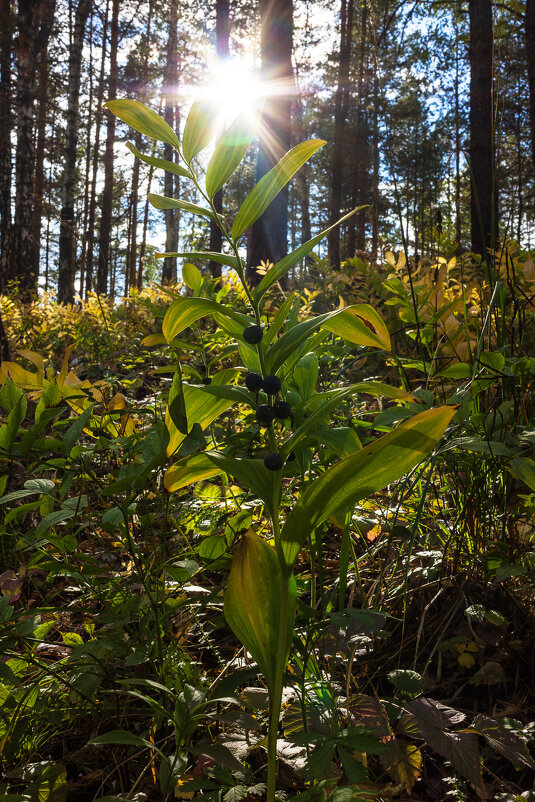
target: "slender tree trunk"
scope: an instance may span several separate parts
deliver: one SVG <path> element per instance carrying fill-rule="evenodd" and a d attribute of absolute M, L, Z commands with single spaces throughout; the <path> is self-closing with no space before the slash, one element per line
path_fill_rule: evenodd
<path fill-rule="evenodd" d="M 534 168 L 535 166 L 535 0 L 526 0 L 525 19 L 526 51 L 527 59 L 529 90 L 529 103 L 532 155 Z"/>
<path fill-rule="evenodd" d="M 35 81 L 37 54 L 37 41 L 40 4 L 39 0 L 19 0 L 18 15 L 18 36 L 16 45 L 17 73 L 17 94 L 16 99 L 17 117 L 16 177 L 14 237 L 15 246 L 10 255 L 10 277 L 18 282 L 22 299 L 29 300 L 37 291 L 36 255 L 36 244 L 33 238 L 33 225 L 35 154 L 33 136 L 34 118 Z"/>
<path fill-rule="evenodd" d="M 137 248 L 137 214 L 139 195 L 140 161 L 136 157 L 132 171 L 132 178 L 129 205 L 130 214 L 129 225 L 130 230 L 128 239 L 127 260 L 125 282 L 125 294 L 127 297 L 129 289 L 136 286 Z M 141 144 L 141 136 L 137 131 L 134 138 L 136 147 L 140 150 Z"/>
<path fill-rule="evenodd" d="M 482 255 L 486 260 L 488 248 L 494 248 L 497 229 L 497 211 L 495 177 L 493 117 L 493 39 L 492 6 L 491 0 L 469 0 L 470 30 L 470 164 L 472 176 L 471 215 L 471 235 L 472 251 Z"/>
<path fill-rule="evenodd" d="M 107 132 L 104 161 L 104 186 L 102 196 L 102 205 L 98 249 L 97 293 L 107 295 L 108 286 L 110 251 L 110 237 L 112 221 L 114 141 L 115 137 L 115 116 L 108 110 L 106 114 L 107 124 Z M 117 55 L 119 35 L 119 0 L 112 0 L 112 11 L 110 47 L 110 60 L 109 67 L 110 71 L 108 87 L 108 99 L 115 99 L 117 87 Z"/>
<path fill-rule="evenodd" d="M 227 59 L 229 55 L 229 43 L 230 25 L 229 0 L 216 0 L 216 47 L 217 55 L 220 61 Z M 223 239 L 221 230 L 214 221 L 210 221 L 210 250 L 213 252 L 221 252 Z M 221 215 L 223 207 L 223 187 L 214 196 L 213 201 L 217 212 Z M 210 261 L 210 272 L 212 277 L 217 278 L 221 277 L 222 269 L 219 263 Z"/>
<path fill-rule="evenodd" d="M 455 72 L 455 234 L 457 246 L 457 252 L 460 252 L 462 235 L 461 226 L 461 178 L 460 170 L 461 136 L 460 106 L 459 97 L 459 82 L 460 78 L 459 71 L 459 43 L 456 41 Z"/>
<path fill-rule="evenodd" d="M 371 254 L 372 263 L 376 263 L 378 256 L 379 230 L 379 212 L 378 208 L 379 198 L 379 113 L 378 108 L 380 100 L 378 75 L 374 74 L 373 85 L 373 117 L 372 140 L 372 221 Z"/>
<path fill-rule="evenodd" d="M 355 127 L 355 136 L 353 145 L 354 153 L 354 166 L 352 178 L 351 197 L 351 206 L 354 207 L 369 202 L 368 192 L 369 188 L 367 169 L 369 150 L 368 133 L 368 123 L 366 113 L 369 91 L 369 82 L 364 83 L 364 74 L 367 61 L 367 46 L 368 12 L 367 1 L 362 5 L 361 18 L 361 27 L 358 60 L 357 95 L 357 107 Z M 350 219 L 348 229 L 348 253 L 350 257 L 354 255 L 356 249 L 365 250 L 365 232 L 366 218 L 362 213 Z"/>
<path fill-rule="evenodd" d="M 148 226 L 149 210 L 148 196 L 145 203 L 142 232 L 142 237 L 140 245 L 140 249 L 137 279 L 137 289 L 141 291 L 143 284 L 143 274 L 145 258 Z M 154 169 L 152 165 L 149 167 L 147 195 L 150 193 Z"/>
<path fill-rule="evenodd" d="M 0 0 L 0 292 L 4 289 L 9 270 L 9 244 L 11 224 L 11 184 L 12 176 L 11 153 L 11 135 L 13 124 L 12 108 L 11 61 L 13 45 L 12 40 L 12 33 L 13 19 L 10 0 Z"/>
<path fill-rule="evenodd" d="M 74 203 L 77 168 L 76 164 L 79 121 L 79 101 L 82 52 L 86 22 L 91 6 L 90 0 L 79 0 L 76 10 L 73 35 L 69 59 L 69 69 L 67 122 L 65 138 L 65 146 L 63 184 L 63 203 L 60 216 L 58 293 L 58 303 L 71 304 L 74 300 L 74 287 L 76 256 L 76 245 L 74 211 Z"/>
<path fill-rule="evenodd" d="M 49 100 L 48 96 L 49 78 L 48 47 L 44 48 L 39 61 L 39 82 L 37 91 L 38 109 L 36 120 L 36 133 L 34 196 L 33 225 L 33 239 L 36 245 L 35 250 L 35 261 L 34 270 L 38 275 L 40 263 L 40 240 L 43 204 L 44 178 L 44 162 L 46 138 L 46 127 L 48 106 Z"/>
<path fill-rule="evenodd" d="M 257 181 L 273 167 L 290 147 L 291 139 L 291 107 L 294 88 L 292 61 L 293 9 L 292 0 L 260 0 L 262 73 L 264 81 L 272 81 L 282 91 L 280 95 L 266 99 L 262 120 L 262 135 L 259 147 L 256 170 Z M 287 186 L 272 202 L 261 217 L 252 226 L 247 255 L 247 277 L 251 283 L 258 283 L 259 277 L 255 269 L 263 261 L 278 262 L 287 252 L 288 208 L 288 191 Z"/>
<path fill-rule="evenodd" d="M 178 13 L 178 0 L 169 0 L 169 20 L 165 76 L 164 81 L 164 118 L 171 127 L 175 128 L 175 112 L 177 104 L 178 76 L 177 37 Z M 166 252 L 174 252 L 178 251 L 179 211 L 175 209 L 168 209 L 164 211 L 166 228 Z M 165 257 L 162 272 L 162 284 L 175 284 L 177 280 L 177 257 Z M 176 186 L 175 175 L 166 171 L 164 177 L 164 189 L 165 195 L 174 197 Z M 176 154 L 170 144 L 164 143 L 164 159 L 174 161 Z"/>
<path fill-rule="evenodd" d="M 310 169 L 307 163 L 300 169 L 296 175 L 296 186 L 301 218 L 301 239 L 303 243 L 312 238 L 309 196 L 309 177 Z M 306 136 L 303 119 L 303 104 L 301 98 L 298 98 L 294 106 L 295 112 L 295 133 L 297 142 L 305 140 Z M 309 254 L 305 259 L 305 265 L 309 266 L 313 263 L 313 259 Z"/>
<path fill-rule="evenodd" d="M 94 6 L 92 6 L 90 17 L 88 34 L 89 44 L 88 83 L 89 84 L 88 99 L 88 105 L 86 129 L 85 161 L 84 174 L 84 189 L 82 223 L 82 233 L 81 250 L 79 263 L 80 275 L 79 293 L 81 300 L 84 296 L 84 292 L 86 275 L 87 253 L 87 231 L 89 212 L 90 186 L 91 186 L 90 177 L 91 161 L 93 140 L 92 136 L 94 84 L 93 36 L 94 32 Z"/>
<path fill-rule="evenodd" d="M 353 0 L 341 0 L 340 23 L 340 49 L 337 86 L 335 98 L 335 111 L 334 118 L 335 126 L 331 170 L 331 179 L 329 213 L 329 221 L 331 225 L 340 218 L 342 203 L 342 182 L 345 147 L 345 133 L 349 94 L 349 69 L 351 49 L 353 10 Z M 331 266 L 337 269 L 340 267 L 341 256 L 339 227 L 335 227 L 328 235 L 328 256 Z"/>
<path fill-rule="evenodd" d="M 106 46 L 108 35 L 109 11 L 109 0 L 106 3 L 102 33 L 102 50 L 96 108 L 96 125 L 91 184 L 87 231 L 86 235 L 87 241 L 87 250 L 85 276 L 85 299 L 92 288 L 93 278 L 93 256 L 95 237 L 94 231 L 96 215 L 96 186 L 100 154 L 100 136 L 102 120 L 102 106 L 104 98 L 104 75 L 106 59 Z"/>

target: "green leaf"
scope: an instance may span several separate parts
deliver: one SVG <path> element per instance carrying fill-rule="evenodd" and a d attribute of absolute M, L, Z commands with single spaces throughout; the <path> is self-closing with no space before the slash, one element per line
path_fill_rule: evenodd
<path fill-rule="evenodd" d="M 319 366 L 318 356 L 314 353 L 308 353 L 301 357 L 295 366 L 293 372 L 293 377 L 300 395 L 303 399 L 307 399 L 315 392 L 318 378 Z"/>
<path fill-rule="evenodd" d="M 185 201 L 175 199 L 153 193 L 149 193 L 148 196 L 149 201 L 153 207 L 160 210 L 177 209 L 189 213 L 206 217 L 216 221 L 216 217 L 211 210 Z"/>
<path fill-rule="evenodd" d="M 10 453 L 20 427 L 26 415 L 27 405 L 26 397 L 21 395 L 9 413 L 6 422 L 0 428 L 0 449 Z"/>
<path fill-rule="evenodd" d="M 235 635 L 251 654 L 266 678 L 268 686 L 272 688 L 277 669 L 277 645 L 281 625 L 286 626 L 286 648 L 285 663 L 289 652 L 295 615 L 296 595 L 295 581 L 292 576 L 289 580 L 282 576 L 275 550 L 250 529 L 241 539 L 233 558 L 228 585 L 225 595 L 224 610 L 225 617 Z M 286 597 L 288 600 L 287 609 L 280 609 Z"/>
<path fill-rule="evenodd" d="M 320 477 L 309 484 L 287 518 L 281 533 L 281 541 L 287 564 L 291 567 L 308 535 L 332 514 L 350 502 L 356 503 L 395 481 L 418 465 L 432 451 L 458 408 L 451 406 L 444 406 L 420 413 L 393 431 L 352 455 L 335 464 Z"/>
<path fill-rule="evenodd" d="M 228 456 L 218 452 L 206 452 L 206 456 L 220 469 L 232 476 L 249 489 L 259 498 L 263 500 L 272 518 L 276 515 L 278 495 L 280 491 L 280 484 L 277 472 L 268 470 L 264 465 L 263 460 L 246 458 L 242 459 Z"/>
<path fill-rule="evenodd" d="M 186 285 L 195 292 L 198 292 L 202 285 L 203 281 L 202 275 L 197 267 L 190 263 L 186 263 L 182 269 L 182 276 Z"/>
<path fill-rule="evenodd" d="M 208 145 L 214 135 L 215 116 L 213 106 L 205 101 L 200 100 L 196 100 L 192 105 L 185 124 L 182 145 L 182 150 L 185 161 L 189 164 L 192 159 Z"/>
<path fill-rule="evenodd" d="M 331 332 L 354 344 L 372 346 L 389 352 L 391 346 L 388 330 L 382 319 L 372 306 L 368 304 L 356 304 L 339 311 L 323 324 L 322 328 Z"/>
<path fill-rule="evenodd" d="M 276 372 L 306 339 L 313 333 L 321 328 L 344 337 L 348 341 L 357 345 L 369 345 L 385 350 L 390 350 L 390 340 L 387 328 L 379 315 L 372 306 L 364 303 L 355 305 L 304 320 L 287 331 L 275 342 L 266 355 L 267 366 L 271 372 Z"/>
<path fill-rule="evenodd" d="M 228 130 L 224 133 L 216 147 L 208 165 L 206 173 L 206 187 L 209 198 L 213 197 L 235 171 L 247 152 L 253 136 L 253 129 L 250 121 L 246 115 L 241 115 L 234 120 Z"/>
<path fill-rule="evenodd" d="M 514 476 L 526 484 L 531 490 L 535 492 L 535 461 L 527 457 L 520 457 L 511 460 L 510 465 L 511 470 Z"/>
<path fill-rule="evenodd" d="M 416 671 L 408 669 L 398 669 L 388 673 L 388 679 L 394 686 L 401 696 L 412 699 L 422 693 L 424 688 L 424 681 L 422 676 Z"/>
<path fill-rule="evenodd" d="M 312 139 L 299 144 L 286 153 L 276 165 L 267 173 L 259 181 L 243 202 L 237 214 L 232 230 L 232 239 L 237 240 L 252 223 L 260 217 L 272 201 L 296 173 L 317 150 L 325 144 L 324 140 Z"/>
<path fill-rule="evenodd" d="M 366 393 L 378 397 L 385 397 L 395 399 L 412 400 L 412 396 L 401 389 L 379 382 L 369 381 L 354 384 L 344 388 L 313 395 L 309 400 L 309 407 L 313 404 L 313 411 L 295 431 L 283 446 L 282 452 L 285 457 L 292 451 L 301 439 L 319 423 L 327 415 L 334 409 L 346 398 L 358 393 Z"/>
<path fill-rule="evenodd" d="M 113 114 L 136 130 L 149 137 L 158 141 L 166 142 L 179 150 L 180 144 L 178 138 L 173 130 L 164 119 L 151 109 L 138 101 L 125 99 L 115 99 L 104 104 Z"/>
<path fill-rule="evenodd" d="M 62 442 L 63 448 L 63 453 L 68 456 L 82 433 L 84 428 L 88 425 L 93 410 L 94 404 L 90 404 L 81 415 L 77 416 L 74 421 L 64 434 Z"/>
<path fill-rule="evenodd" d="M 267 273 L 253 292 L 254 299 L 258 302 L 268 290 L 272 286 L 287 274 L 290 269 L 298 263 L 337 226 L 357 212 L 368 207 L 365 205 L 353 209 L 334 224 L 330 226 L 297 248 L 274 265 Z"/>
<path fill-rule="evenodd" d="M 214 261 L 221 264 L 228 266 L 234 269 L 238 269 L 238 261 L 236 257 L 215 252 L 203 252 L 159 252 L 155 253 L 156 258 L 161 258 L 169 256 L 179 258 L 198 259 Z"/>
<path fill-rule="evenodd" d="M 170 389 L 167 409 L 170 417 L 174 425 L 181 434 L 188 435 L 188 424 L 181 372 L 179 364 L 177 366 Z"/>
<path fill-rule="evenodd" d="M 138 159 L 147 164 L 166 171 L 179 176 L 191 179 L 192 177 L 190 172 L 185 168 L 174 162 L 164 159 L 143 154 L 131 143 L 127 141 L 126 146 Z"/>
<path fill-rule="evenodd" d="M 175 337 L 198 320 L 208 315 L 212 315 L 216 312 L 238 323 L 243 327 L 250 325 L 250 319 L 210 299 L 193 297 L 180 297 L 173 302 L 165 314 L 161 331 L 169 344 Z"/>

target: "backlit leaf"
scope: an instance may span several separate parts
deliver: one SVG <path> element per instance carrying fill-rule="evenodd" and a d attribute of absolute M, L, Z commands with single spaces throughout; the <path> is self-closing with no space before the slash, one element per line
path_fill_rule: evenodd
<path fill-rule="evenodd" d="M 253 136 L 253 128 L 247 117 L 243 115 L 236 118 L 228 130 L 224 133 L 216 147 L 208 165 L 206 173 L 206 187 L 208 195 L 211 199 L 234 172 L 246 154 Z"/>
<path fill-rule="evenodd" d="M 212 315 L 216 312 L 235 321 L 243 327 L 250 325 L 250 321 L 247 317 L 234 312 L 228 307 L 206 298 L 188 297 L 179 297 L 171 305 L 165 315 L 162 326 L 162 332 L 167 342 L 171 342 L 175 337 L 198 320 L 208 315 Z"/>
<path fill-rule="evenodd" d="M 273 686 L 277 663 L 277 648 L 280 628 L 284 627 L 286 631 L 286 662 L 291 642 L 295 615 L 296 595 L 295 579 L 291 578 L 287 606 L 283 607 L 285 598 L 284 587 L 287 580 L 282 576 L 275 550 L 250 529 L 241 539 L 233 558 L 228 586 L 225 595 L 224 609 L 225 617 L 235 635 L 251 654 L 266 678 L 268 687 Z"/>
<path fill-rule="evenodd" d="M 180 144 L 178 138 L 175 133 L 165 120 L 151 109 L 138 101 L 126 99 L 113 99 L 104 104 L 113 114 L 136 130 L 149 137 L 158 141 L 166 142 L 179 149 Z"/>
<path fill-rule="evenodd" d="M 420 413 L 391 432 L 354 454 L 333 465 L 321 476 L 309 484 L 287 518 L 281 533 L 281 541 L 288 566 L 292 566 L 304 541 L 311 532 L 337 510 L 350 502 L 355 503 L 371 495 L 410 471 L 432 451 L 456 411 L 456 407 L 444 406 Z"/>
<path fill-rule="evenodd" d="M 184 158 L 188 163 L 209 144 L 214 134 L 214 129 L 215 117 L 213 105 L 201 100 L 196 100 L 192 105 L 187 118 L 184 130 L 182 145 L 182 150 Z"/>
<path fill-rule="evenodd" d="M 236 216 L 232 230 L 232 238 L 236 241 L 251 224 L 260 217 L 272 201 L 296 173 L 317 150 L 325 144 L 324 140 L 312 139 L 299 144 L 286 153 L 276 165 L 266 174 L 261 178 L 243 202 Z"/>
<path fill-rule="evenodd" d="M 154 167 L 165 170 L 173 174 L 191 179 L 192 177 L 190 173 L 187 169 L 176 163 L 168 160 L 143 154 L 131 143 L 127 141 L 126 147 L 139 159 L 143 162 Z"/>
<path fill-rule="evenodd" d="M 214 220 L 216 219 L 214 213 L 209 209 L 184 201 L 171 198 L 153 193 L 149 193 L 148 197 L 149 201 L 153 207 L 160 210 L 177 209 L 189 213 L 209 218 Z"/>

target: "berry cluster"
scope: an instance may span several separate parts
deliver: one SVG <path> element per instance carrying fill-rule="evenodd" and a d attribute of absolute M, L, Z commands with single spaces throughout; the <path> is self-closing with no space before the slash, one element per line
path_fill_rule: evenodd
<path fill-rule="evenodd" d="M 291 416 L 291 408 L 287 401 L 281 400 L 275 400 L 274 404 L 259 404 L 256 408 L 256 418 L 259 424 L 266 427 L 271 425 L 275 419 L 284 420 Z M 257 393 L 261 390 L 269 396 L 277 396 L 281 389 L 281 381 L 274 373 L 263 377 L 255 372 L 249 372 L 245 379 L 245 385 L 250 392 Z M 279 453 L 268 453 L 264 459 L 264 465 L 268 470 L 279 471 L 285 462 Z M 244 333 L 244 338 L 248 341 L 245 333 L 253 329 L 263 330 L 258 327 L 250 326 Z"/>

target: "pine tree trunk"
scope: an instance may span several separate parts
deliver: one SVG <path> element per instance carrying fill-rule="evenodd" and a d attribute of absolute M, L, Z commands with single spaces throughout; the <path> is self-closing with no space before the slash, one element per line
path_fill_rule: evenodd
<path fill-rule="evenodd" d="M 112 220 L 113 182 L 114 141 L 115 137 L 115 116 L 108 110 L 106 114 L 107 124 L 107 131 L 104 161 L 104 186 L 102 196 L 102 205 L 98 249 L 97 293 L 107 295 L 108 286 L 110 255 L 110 239 Z M 112 7 L 109 74 L 108 93 L 108 100 L 115 99 L 117 87 L 117 55 L 119 35 L 119 0 L 113 0 Z"/>
<path fill-rule="evenodd" d="M 39 82 L 37 92 L 38 108 L 36 120 L 35 178 L 34 183 L 33 237 L 35 244 L 35 263 L 34 268 L 37 275 L 39 271 L 40 259 L 40 241 L 43 201 L 44 181 L 44 163 L 46 136 L 46 125 L 49 100 L 48 96 L 49 78 L 48 47 L 45 47 L 40 59 L 38 70 L 39 74 Z"/>
<path fill-rule="evenodd" d="M 257 181 L 273 167 L 291 146 L 291 106 L 294 87 L 292 63 L 293 6 L 291 0 L 260 0 L 261 26 L 261 54 L 263 79 L 285 90 L 279 95 L 266 99 L 262 120 L 263 135 L 259 145 L 256 170 Z M 278 262 L 287 252 L 288 208 L 288 191 L 287 186 L 272 202 L 261 217 L 252 226 L 248 246 L 246 274 L 250 283 L 258 283 L 259 279 L 256 268 L 263 261 Z"/>
<path fill-rule="evenodd" d="M 530 101 L 529 103 L 530 119 L 531 139 L 533 162 L 535 168 L 535 0 L 526 0 L 525 19 L 526 51 L 528 72 L 529 94 Z"/>
<path fill-rule="evenodd" d="M 472 176 L 471 211 L 471 235 L 472 251 L 487 258 L 487 250 L 495 246 L 497 227 L 497 212 L 495 178 L 493 117 L 493 39 L 492 6 L 491 0 L 469 0 L 470 31 L 470 165 Z"/>
<path fill-rule="evenodd" d="M 177 44 L 178 0 L 169 0 L 169 20 L 165 74 L 164 81 L 164 119 L 174 130 L 175 124 L 175 112 L 177 103 L 178 73 Z M 166 230 L 166 252 L 174 252 L 178 251 L 179 213 L 178 209 L 168 209 L 164 211 Z M 177 257 L 165 257 L 162 272 L 162 284 L 177 284 Z M 174 197 L 177 185 L 174 175 L 166 171 L 164 177 L 164 192 L 166 196 Z M 174 162 L 176 155 L 170 144 L 164 143 L 164 159 Z"/>
<path fill-rule="evenodd" d="M 18 36 L 16 46 L 17 78 L 16 106 L 17 110 L 16 178 L 15 201 L 15 218 L 13 230 L 13 240 L 17 245 L 10 254 L 10 278 L 17 280 L 23 300 L 29 300 L 37 291 L 36 254 L 36 244 L 33 238 L 33 223 L 35 156 L 33 136 L 34 122 L 35 81 L 37 57 L 37 40 L 38 28 L 35 21 L 39 19 L 40 0 L 19 0 L 18 11 Z"/>
<path fill-rule="evenodd" d="M 219 60 L 223 61 L 229 57 L 229 43 L 230 25 L 229 0 L 216 0 L 216 50 Z M 215 252 L 221 252 L 223 239 L 221 230 L 217 224 L 211 220 L 210 223 L 210 251 Z M 223 187 L 215 193 L 213 200 L 217 213 L 222 214 L 223 204 Z M 222 272 L 220 263 L 210 261 L 210 274 L 214 278 L 220 278 Z"/>
<path fill-rule="evenodd" d="M 75 16 L 74 29 L 69 58 L 69 70 L 67 120 L 65 139 L 64 166 L 62 196 L 63 203 L 60 218 L 58 285 L 58 303 L 69 304 L 74 303 L 74 285 L 76 261 L 76 245 L 74 211 L 75 186 L 77 171 L 77 153 L 79 118 L 79 102 L 82 52 L 86 22 L 91 6 L 90 0 L 79 0 Z"/>
<path fill-rule="evenodd" d="M 368 104 L 369 82 L 364 83 L 364 74 L 367 61 L 367 45 L 368 11 L 367 4 L 363 3 L 361 15 L 361 34 L 359 48 L 359 61 L 357 85 L 357 110 L 355 128 L 354 153 L 354 167 L 352 181 L 351 206 L 355 207 L 369 202 L 369 183 L 367 169 L 369 150 L 369 135 L 366 109 Z M 348 253 L 350 257 L 354 255 L 356 249 L 365 250 L 365 234 L 366 218 L 364 214 L 358 214 L 349 220 L 348 243 Z"/>
<path fill-rule="evenodd" d="M 331 179 L 329 213 L 329 223 L 333 224 L 340 218 L 342 203 L 342 182 L 345 148 L 345 133 L 349 94 L 349 69 L 351 49 L 353 10 L 353 0 L 341 0 L 340 23 L 340 48 L 334 119 L 335 126 L 331 170 Z M 328 235 L 328 258 L 331 266 L 337 269 L 340 267 L 341 256 L 339 227 L 335 227 Z"/>
<path fill-rule="evenodd" d="M 11 12 L 11 0 L 0 0 L 0 292 L 4 289 L 6 280 L 8 276 L 9 258 L 9 243 L 11 224 L 11 135 L 13 124 L 13 119 L 11 110 L 12 100 L 11 63 L 13 18 Z"/>
<path fill-rule="evenodd" d="M 103 112 L 102 107 L 104 96 L 104 76 L 106 56 L 106 45 L 108 34 L 109 12 L 109 0 L 106 0 L 106 4 L 102 32 L 102 49 L 96 105 L 96 124 L 91 183 L 87 229 L 86 231 L 87 249 L 85 267 L 85 297 L 87 301 L 88 294 L 93 288 L 93 259 L 95 236 L 94 232 L 96 213 L 96 186 L 100 154 L 100 136 Z"/>

